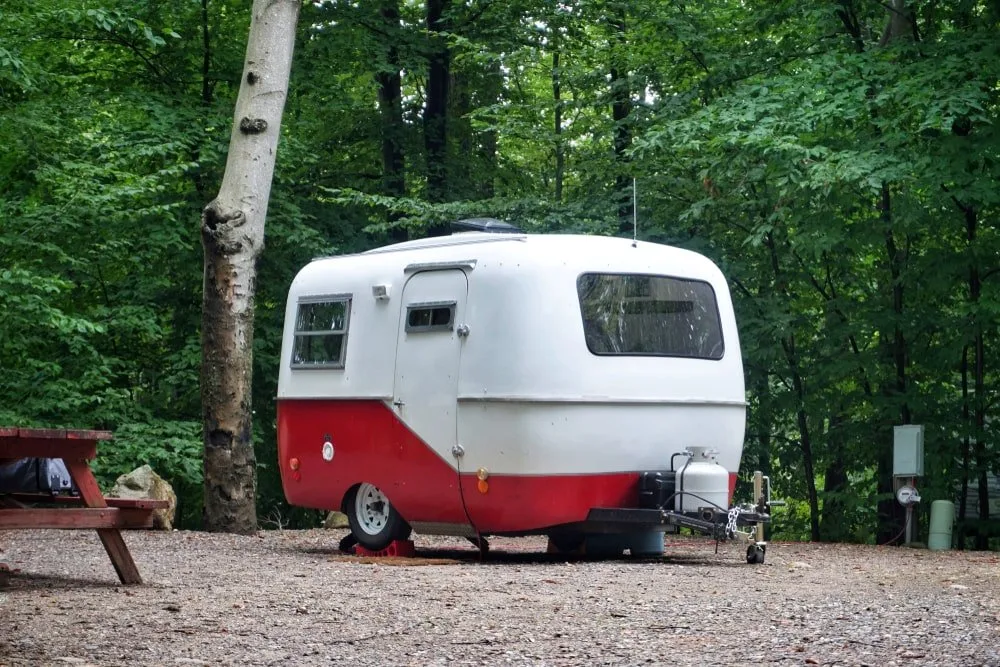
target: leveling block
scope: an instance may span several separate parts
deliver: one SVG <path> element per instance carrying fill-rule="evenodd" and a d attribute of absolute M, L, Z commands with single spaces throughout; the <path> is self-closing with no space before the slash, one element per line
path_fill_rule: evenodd
<path fill-rule="evenodd" d="M 413 540 L 393 540 L 386 548 L 376 551 L 370 550 L 357 543 L 353 548 L 353 553 L 358 556 L 377 557 L 413 557 L 416 555 Z"/>

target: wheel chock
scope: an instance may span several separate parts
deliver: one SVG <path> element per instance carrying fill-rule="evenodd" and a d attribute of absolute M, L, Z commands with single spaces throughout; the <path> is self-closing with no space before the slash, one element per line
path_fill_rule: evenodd
<path fill-rule="evenodd" d="M 355 545 L 353 549 L 353 553 L 359 556 L 374 557 L 413 557 L 416 555 L 413 540 L 395 540 L 383 549 L 375 551 L 367 549 L 360 544 Z"/>

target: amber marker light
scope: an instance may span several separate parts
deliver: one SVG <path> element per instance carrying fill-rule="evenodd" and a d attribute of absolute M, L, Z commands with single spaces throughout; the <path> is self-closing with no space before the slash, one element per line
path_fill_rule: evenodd
<path fill-rule="evenodd" d="M 477 483 L 477 487 L 478 491 L 482 494 L 486 494 L 489 489 L 489 482 L 483 479 L 479 479 Z"/>
<path fill-rule="evenodd" d="M 293 457 L 289 459 L 288 464 L 289 462 L 289 468 L 293 471 L 299 470 L 300 466 L 300 462 L 298 458 Z"/>

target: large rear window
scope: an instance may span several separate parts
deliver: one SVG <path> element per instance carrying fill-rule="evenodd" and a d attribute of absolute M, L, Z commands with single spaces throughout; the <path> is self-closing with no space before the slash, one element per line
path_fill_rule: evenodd
<path fill-rule="evenodd" d="M 718 360 L 724 356 L 724 346 L 719 315 L 714 290 L 707 282 L 663 276 L 638 274 L 585 273 L 579 276 L 577 283 L 586 343 L 592 354 L 600 355 L 668 356 Z"/>

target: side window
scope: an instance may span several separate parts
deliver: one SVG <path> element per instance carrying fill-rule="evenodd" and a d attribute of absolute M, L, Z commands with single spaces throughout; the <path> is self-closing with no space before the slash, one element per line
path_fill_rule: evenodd
<path fill-rule="evenodd" d="M 291 363 L 292 368 L 344 368 L 347 337 L 350 315 L 351 298 L 349 294 L 299 301 L 295 322 L 293 352 Z"/>
<path fill-rule="evenodd" d="M 438 331 L 451 331 L 454 326 L 456 302 L 441 302 L 437 303 L 424 303 L 408 305 L 406 317 L 405 332 L 412 333 Z"/>

